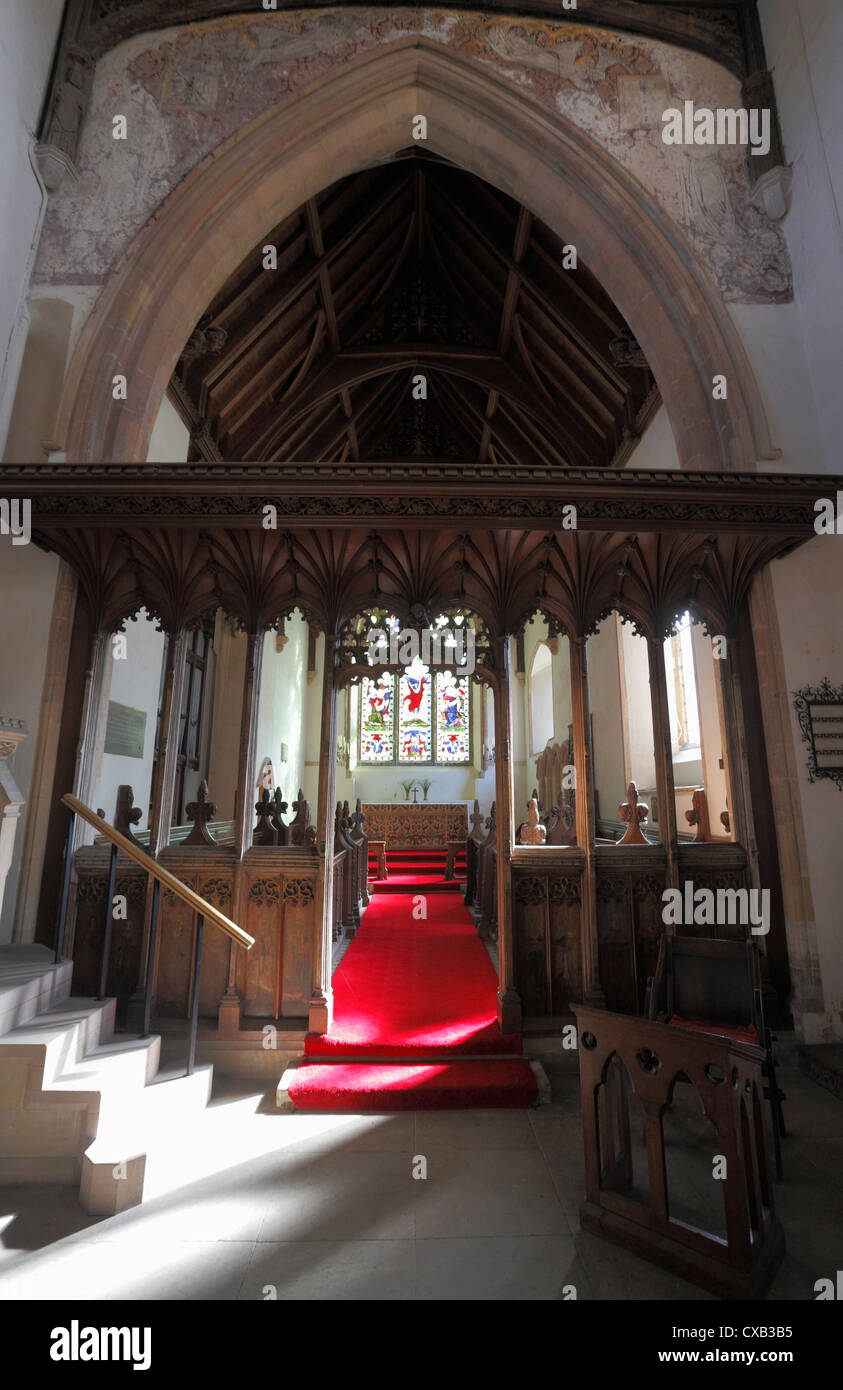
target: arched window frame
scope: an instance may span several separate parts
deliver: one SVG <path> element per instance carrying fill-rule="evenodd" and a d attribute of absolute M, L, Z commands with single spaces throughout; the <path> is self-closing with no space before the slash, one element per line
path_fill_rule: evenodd
<path fill-rule="evenodd" d="M 387 668 L 366 678 L 358 684 L 357 763 L 367 767 L 468 767 L 474 763 L 474 714 L 470 676 L 459 674 L 459 667 L 439 666 L 432 668 L 419 661 L 399 670 Z M 427 757 L 402 756 L 400 737 L 403 706 L 410 696 L 419 694 L 418 686 L 412 687 L 407 679 L 415 680 L 414 670 L 423 673 L 429 684 L 421 703 L 428 712 L 420 730 L 421 741 L 429 753 Z M 445 732 L 440 724 L 440 711 L 445 709 L 445 692 L 456 684 L 464 702 L 464 728 L 468 735 L 463 756 L 453 758 L 442 755 L 442 742 Z M 384 725 L 384 733 L 389 735 L 390 757 L 372 756 L 367 743 L 373 733 L 371 718 L 365 717 L 365 703 L 373 700 Z M 372 625 L 387 630 L 401 627 L 397 618 L 372 615 Z M 448 619 L 444 615 L 437 620 L 437 626 L 446 627 Z"/>
<path fill-rule="evenodd" d="M 527 703 L 528 729 L 531 755 L 535 756 L 541 753 L 554 738 L 553 673 L 552 651 L 546 641 L 541 640 L 537 644 L 530 661 L 527 680 Z M 542 663 L 541 672 L 548 672 L 549 698 L 549 726 L 546 737 L 539 743 L 539 734 L 534 706 L 534 698 L 536 691 L 536 664 L 538 656 L 544 651 L 547 655 L 547 660 Z"/>

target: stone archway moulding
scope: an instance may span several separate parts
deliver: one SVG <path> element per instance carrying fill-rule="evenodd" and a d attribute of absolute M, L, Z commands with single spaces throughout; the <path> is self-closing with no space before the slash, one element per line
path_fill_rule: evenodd
<path fill-rule="evenodd" d="M 578 250 L 628 320 L 653 370 L 668 412 L 683 469 L 749 470 L 771 450 L 765 413 L 748 359 L 719 291 L 680 229 L 656 208 L 641 185 L 587 135 L 536 107 L 522 93 L 464 59 L 417 38 L 365 56 L 245 125 L 191 172 L 143 228 L 104 287 L 80 336 L 64 385 L 52 448 L 74 462 L 145 462 L 151 429 L 183 344 L 214 295 L 262 235 L 334 181 L 384 159 L 411 144 L 413 115 L 428 117 L 428 147 L 497 187 L 525 205 Z M 728 401 L 713 401 L 710 382 L 720 373 L 729 380 Z M 118 373 L 128 378 L 128 401 L 114 401 L 111 382 Z"/>

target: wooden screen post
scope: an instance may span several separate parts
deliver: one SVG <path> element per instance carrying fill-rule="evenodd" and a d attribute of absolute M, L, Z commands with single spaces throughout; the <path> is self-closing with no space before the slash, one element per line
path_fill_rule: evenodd
<path fill-rule="evenodd" d="M 159 727 L 158 755 L 154 764 L 150 798 L 149 831 L 149 854 L 156 859 L 169 842 L 172 819 L 172 806 L 178 748 L 181 699 L 184 670 L 184 654 L 188 634 L 183 630 L 176 634 L 168 633 Z M 145 1017 L 154 999 L 156 982 L 156 963 L 151 957 L 155 949 L 152 930 L 153 906 L 157 899 L 154 880 L 148 880 L 145 889 L 144 924 L 137 985 L 129 1005 L 131 1020 L 138 1009 L 143 1008 Z"/>
<path fill-rule="evenodd" d="M 592 756 L 590 741 L 587 650 L 587 637 L 571 637 L 569 641 L 574 753 L 576 834 L 578 847 L 582 849 L 585 857 L 581 886 L 581 953 L 584 996 L 586 1002 L 597 1007 L 605 1007 L 605 995 L 600 984 L 596 906 L 595 819 Z"/>
<path fill-rule="evenodd" d="M 109 648 L 110 634 L 98 631 L 91 638 L 91 655 L 85 679 L 85 692 L 74 780 L 74 794 L 88 804 L 93 798 L 97 756 L 97 748 L 105 680 L 110 654 Z M 90 828 L 78 817 L 74 826 L 74 852 L 84 843 L 92 839 Z"/>
<path fill-rule="evenodd" d="M 665 888 L 679 887 L 678 866 L 678 839 L 673 775 L 673 760 L 663 642 L 657 637 L 647 637 L 654 748 L 656 789 L 658 798 L 660 839 L 665 853 Z"/>
<path fill-rule="evenodd" d="M 251 844 L 253 801 L 256 756 L 258 713 L 263 655 L 264 635 L 263 631 L 248 634 L 245 664 L 238 756 L 237 802 L 235 809 L 235 845 L 237 856 L 234 875 L 233 898 L 235 921 L 245 920 L 246 879 L 243 870 L 243 857 Z M 230 947 L 227 990 L 219 1005 L 218 1024 L 220 1033 L 230 1035 L 239 1031 L 242 1003 L 238 987 L 238 967 L 243 968 L 235 952 Z"/>
<path fill-rule="evenodd" d="M 498 997 L 500 1026 L 503 1033 L 521 1032 L 521 1002 L 515 987 L 515 963 L 513 933 L 511 855 L 514 831 L 511 753 L 512 745 L 512 725 L 510 692 L 511 664 L 509 635 L 495 638 L 495 663 L 498 677 L 494 689 L 495 736 L 496 754 L 497 860 L 496 864 L 499 979 Z"/>
<path fill-rule="evenodd" d="M 336 809 L 336 747 L 339 695 L 336 683 L 336 663 L 339 638 L 336 633 L 325 633 L 320 741 L 320 756 L 317 801 L 317 840 L 319 863 L 316 887 L 312 963 L 312 990 L 309 1011 L 309 1032 L 321 1034 L 329 1032 L 332 1017 L 331 958 L 334 903 L 334 829 Z"/>
<path fill-rule="evenodd" d="M 732 828 L 735 841 L 744 847 L 747 857 L 747 870 L 750 886 L 757 889 L 760 885 L 758 854 L 752 805 L 739 658 L 738 639 L 730 636 L 728 640 L 728 659 L 717 663 L 720 675 L 727 749 L 726 774 Z"/>
<path fill-rule="evenodd" d="M 178 751 L 181 700 L 184 675 L 184 659 L 187 634 L 184 630 L 176 634 L 168 634 L 160 718 L 158 755 L 154 768 L 151 797 L 149 853 L 155 858 L 168 845 L 172 819 L 172 806 Z"/>
<path fill-rule="evenodd" d="M 256 758 L 258 712 L 263 654 L 264 633 L 248 634 L 241 716 L 238 767 L 238 797 L 235 822 L 235 843 L 240 861 L 251 844 L 255 793 L 254 785 Z"/>

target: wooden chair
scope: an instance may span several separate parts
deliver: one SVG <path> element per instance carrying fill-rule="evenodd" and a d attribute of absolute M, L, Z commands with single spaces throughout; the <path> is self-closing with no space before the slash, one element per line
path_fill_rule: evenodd
<path fill-rule="evenodd" d="M 771 1104 L 776 1171 L 780 1180 L 783 1175 L 780 1139 L 787 1136 L 780 1104 L 785 1098 L 777 1083 L 771 1033 L 764 1020 L 758 950 L 753 942 L 664 935 L 661 940 L 656 973 L 648 983 L 648 1019 L 691 1031 L 718 1035 L 759 1046 L 766 1052 L 762 1072 L 766 1081 L 764 1094 Z"/>
<path fill-rule="evenodd" d="M 633 1016 L 573 1005 L 577 1022 L 587 1197 L 579 1212 L 582 1229 L 620 1244 L 725 1298 L 763 1299 L 784 1254 L 784 1234 L 775 1213 L 775 1196 L 768 1166 L 763 1101 L 763 1049 L 728 1037 L 683 1030 Z M 692 1225 L 675 1218 L 682 1203 L 672 1186 L 676 1171 L 668 1157 L 662 1118 L 680 1078 L 691 1083 L 716 1134 L 716 1152 L 727 1159 L 722 1179 L 723 1229 L 711 1210 L 699 1213 Z M 630 1130 L 632 1096 L 644 1121 L 643 1171 L 636 1191 Z"/>

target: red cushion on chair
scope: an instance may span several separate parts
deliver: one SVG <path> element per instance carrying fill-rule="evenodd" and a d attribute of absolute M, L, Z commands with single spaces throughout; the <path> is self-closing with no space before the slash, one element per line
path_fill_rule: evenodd
<path fill-rule="evenodd" d="M 715 1035 L 728 1037 L 736 1041 L 757 1045 L 758 1041 L 757 1031 L 753 1025 L 721 1024 L 698 1020 L 687 1020 L 674 1013 L 668 1022 L 670 1026 Z"/>

